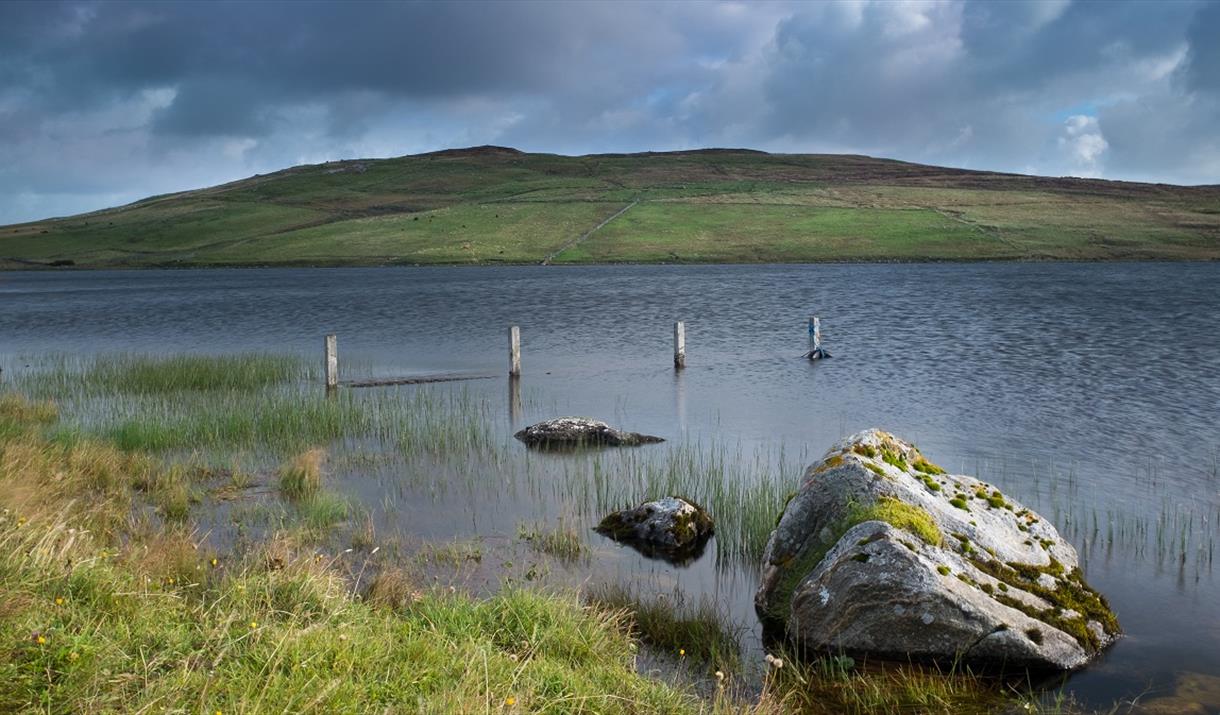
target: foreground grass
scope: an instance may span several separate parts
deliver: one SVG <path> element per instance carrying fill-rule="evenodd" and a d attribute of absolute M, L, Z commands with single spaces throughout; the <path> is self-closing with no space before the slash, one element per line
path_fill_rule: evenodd
<path fill-rule="evenodd" d="M 537 263 L 633 201 L 639 203 L 579 245 L 561 251 L 556 262 L 798 262 L 832 260 L 1093 259 L 1220 259 L 1220 189 L 1033 177 L 963 171 L 855 156 L 766 154 L 746 151 L 675 152 L 667 154 L 567 157 L 487 148 L 378 160 L 349 161 L 298 167 L 217 187 L 155 198 L 107 211 L 0 228 L 0 267 L 14 268 L 66 260 L 78 266 L 359 265 L 408 264 Z"/>
<path fill-rule="evenodd" d="M 130 456 L 103 445 L 80 443 L 64 447 L 43 440 L 36 425 L 47 409 L 8 396 L 3 404 L 4 420 L 28 426 L 22 434 L 9 429 L 0 449 L 0 589 L 5 596 L 0 607 L 0 710 L 7 712 L 187 711 L 192 712 L 465 712 L 482 711 L 595 712 L 696 712 L 701 706 L 690 694 L 635 674 L 633 644 L 621 626 L 622 612 L 583 608 L 574 596 L 508 589 L 485 601 L 425 590 L 387 606 L 384 599 L 360 600 L 328 563 L 282 539 L 238 556 L 216 556 L 197 545 L 188 530 L 130 518 L 134 484 L 125 481 L 126 469 L 101 480 L 97 472 L 125 466 Z"/>

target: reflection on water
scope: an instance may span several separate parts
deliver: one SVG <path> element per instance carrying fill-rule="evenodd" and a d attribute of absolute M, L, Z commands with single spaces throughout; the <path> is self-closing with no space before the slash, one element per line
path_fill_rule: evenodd
<path fill-rule="evenodd" d="M 747 485 L 774 481 L 775 499 L 836 439 L 865 427 L 880 426 L 910 440 L 947 469 L 978 475 L 1050 517 L 1079 550 L 1090 581 L 1109 596 L 1129 636 L 1094 667 L 1070 679 L 1069 690 L 1096 703 L 1172 690 L 1181 673 L 1220 676 L 1220 601 L 1213 565 L 1220 512 L 1220 264 L 1001 264 L 530 268 L 309 269 L 0 274 L 0 364 L 7 377 L 20 372 L 27 356 L 47 353 L 272 351 L 300 353 L 320 362 L 319 336 L 338 332 L 344 377 L 392 377 L 461 371 L 507 374 L 505 325 L 522 326 L 523 378 L 415 387 L 369 388 L 361 399 L 410 390 L 464 395 L 488 423 L 492 446 L 459 460 L 421 453 L 394 460 L 337 460 L 345 491 L 371 508 L 379 531 L 406 537 L 512 539 L 522 521 L 596 523 L 602 508 L 636 498 L 658 484 L 682 484 L 745 499 Z M 706 557 L 683 569 L 652 561 L 588 533 L 595 555 L 574 577 L 633 582 L 656 593 L 710 595 L 736 619 L 754 628 L 751 600 L 756 581 L 748 550 L 726 537 L 712 542 Z M 591 415 L 630 430 L 666 436 L 665 445 L 593 455 L 530 455 L 509 436 L 522 425 L 563 414 Z M 802 360 L 810 313 L 821 315 L 824 342 L 836 358 L 815 364 Z M 686 323 L 687 370 L 672 369 L 672 324 Z M 723 521 L 756 519 L 743 509 Z"/>

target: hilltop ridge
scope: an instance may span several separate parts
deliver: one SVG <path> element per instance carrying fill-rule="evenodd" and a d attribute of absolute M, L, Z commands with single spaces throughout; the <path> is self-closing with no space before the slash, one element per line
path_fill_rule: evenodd
<path fill-rule="evenodd" d="M 298 166 L 206 188 L 150 197 L 127 205 L 68 217 L 0 227 L 0 267 L 23 268 L 56 264 L 89 267 L 538 263 L 691 262 L 788 262 L 863 260 L 1162 259 L 1220 259 L 1220 186 L 1187 187 L 1066 177 L 1055 178 L 931 166 L 859 155 L 773 154 L 747 149 L 708 148 L 673 151 L 562 156 L 489 145 L 450 149 L 388 159 L 353 159 Z"/>

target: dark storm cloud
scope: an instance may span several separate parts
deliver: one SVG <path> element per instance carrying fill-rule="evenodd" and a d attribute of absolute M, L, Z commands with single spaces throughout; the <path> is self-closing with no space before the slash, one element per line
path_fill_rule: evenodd
<path fill-rule="evenodd" d="M 1203 2 L 1048 2 L 643 3 L 631 2 L 244 3 L 0 2 L 0 222 L 92 208 L 153 193 L 208 184 L 301 162 L 358 156 L 389 156 L 476 142 L 514 144 L 528 150 L 576 152 L 660 149 L 712 145 L 752 146 L 778 151 L 851 151 L 983 168 L 1194 182 L 1220 182 L 1217 103 L 1220 90 L 1220 4 Z"/>

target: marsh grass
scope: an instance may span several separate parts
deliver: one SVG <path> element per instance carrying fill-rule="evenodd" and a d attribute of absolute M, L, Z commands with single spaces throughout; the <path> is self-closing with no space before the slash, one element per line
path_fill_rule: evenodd
<path fill-rule="evenodd" d="M 741 666 L 741 646 L 739 630 L 725 626 L 731 620 L 711 602 L 703 599 L 694 605 L 687 604 L 680 594 L 647 598 L 640 597 L 627 588 L 616 584 L 603 584 L 586 589 L 586 601 L 600 608 L 619 610 L 627 614 L 626 624 L 633 635 L 670 657 L 701 663 L 707 671 L 738 672 Z"/>
<path fill-rule="evenodd" d="M 765 687 L 781 701 L 787 711 L 813 715 L 873 715 L 877 713 L 919 713 L 927 715 L 967 715 L 1003 712 L 1046 712 L 1037 701 L 1001 681 L 976 677 L 968 672 L 909 664 L 891 664 L 858 666 L 852 659 L 843 657 L 826 657 L 804 662 L 794 657 L 781 657 L 782 668 L 769 667 Z"/>
<path fill-rule="evenodd" d="M 280 468 L 278 472 L 280 492 L 291 501 L 298 502 L 307 500 L 316 496 L 322 488 L 322 469 L 327 457 L 324 449 L 315 447 L 298 454 Z"/>
<path fill-rule="evenodd" d="M 43 367 L 24 378 L 21 388 L 32 395 L 78 395 L 101 396 L 124 395 L 163 395 L 186 392 L 217 392 L 250 391 L 307 379 L 312 372 L 303 361 L 290 356 L 254 353 L 231 355 L 164 355 L 120 354 L 99 355 L 83 359 L 72 359 L 62 356 L 47 358 Z"/>
<path fill-rule="evenodd" d="M 588 473 L 569 475 L 567 488 L 570 495 L 601 513 L 633 506 L 644 501 L 671 495 L 684 495 L 706 506 L 714 519 L 718 561 L 722 563 L 755 563 L 761 555 L 776 519 L 797 481 L 803 456 L 790 454 L 783 448 L 759 447 L 749 453 L 740 446 L 721 442 L 684 442 L 665 446 L 658 456 L 655 451 L 635 450 L 592 455 Z"/>
<path fill-rule="evenodd" d="M 589 549 L 581 535 L 568 523 L 561 521 L 558 526 L 550 528 L 538 523 L 530 524 L 522 523 L 518 525 L 518 538 L 528 543 L 535 551 L 552 556 L 566 563 L 574 563 L 588 558 Z"/>
<path fill-rule="evenodd" d="M 189 523 L 175 528 L 133 517 L 133 504 L 162 481 L 156 461 L 85 440 L 69 446 L 50 442 L 34 428 L 0 441 L 0 611 L 0 711 L 18 713 L 53 710 L 65 712 L 383 712 L 404 705 L 430 712 L 538 711 L 560 713 L 692 713 L 705 709 L 691 694 L 635 673 L 632 645 L 618 611 L 583 608 L 574 595 L 507 588 L 486 600 L 410 588 L 383 582 L 371 604 L 352 598 L 342 574 L 293 538 L 278 537 L 240 553 L 216 556 L 200 544 Z M 190 482 L 185 470 L 174 483 Z"/>

